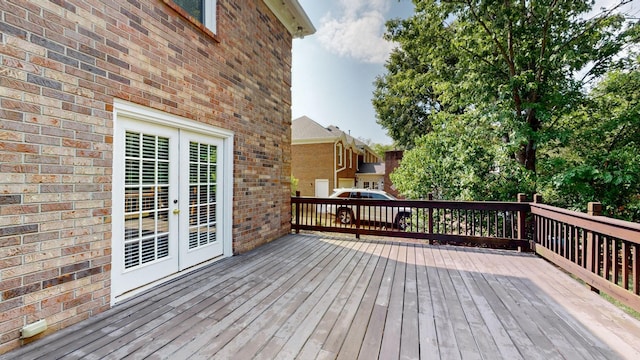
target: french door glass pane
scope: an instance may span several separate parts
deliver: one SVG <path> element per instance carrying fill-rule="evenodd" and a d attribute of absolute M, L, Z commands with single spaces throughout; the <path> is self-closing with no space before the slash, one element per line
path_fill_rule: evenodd
<path fill-rule="evenodd" d="M 125 194 L 124 209 L 125 225 L 124 258 L 125 268 L 128 269 L 169 256 L 168 242 L 169 226 L 169 138 L 134 132 L 126 132 L 125 159 Z"/>
<path fill-rule="evenodd" d="M 201 143 L 191 142 L 189 148 L 189 192 L 189 249 L 192 249 L 209 244 L 216 241 L 216 219 L 215 215 L 216 199 L 217 146 Z"/>

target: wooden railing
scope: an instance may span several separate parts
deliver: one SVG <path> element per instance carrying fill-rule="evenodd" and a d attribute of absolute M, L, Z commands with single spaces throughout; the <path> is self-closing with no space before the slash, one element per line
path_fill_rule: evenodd
<path fill-rule="evenodd" d="M 623 221 L 600 216 L 600 203 L 590 203 L 587 214 L 563 209 L 533 202 L 530 207 L 534 225 L 535 252 L 581 279 L 595 291 L 602 291 L 635 310 L 640 312 L 640 224 Z"/>
<path fill-rule="evenodd" d="M 384 200 L 292 197 L 292 229 L 296 231 L 305 230 L 350 233 L 357 235 L 372 235 L 424 239 L 430 242 L 477 245 L 489 245 L 495 247 L 528 249 L 529 245 L 525 232 L 524 219 L 529 210 L 529 203 L 503 202 L 461 202 L 426 200 Z"/>
<path fill-rule="evenodd" d="M 534 195 L 534 202 L 528 204 L 521 193 L 517 202 L 465 202 L 422 200 L 382 200 L 292 197 L 292 229 L 297 232 L 304 230 L 349 233 L 359 235 L 369 235 L 423 239 L 430 243 L 485 246 L 524 250 L 532 250 L 582 280 L 595 291 L 602 291 L 635 310 L 640 312 L 640 224 L 622 221 L 600 216 L 598 204 L 590 204 L 589 213 L 581 213 L 541 204 L 538 197 Z"/>

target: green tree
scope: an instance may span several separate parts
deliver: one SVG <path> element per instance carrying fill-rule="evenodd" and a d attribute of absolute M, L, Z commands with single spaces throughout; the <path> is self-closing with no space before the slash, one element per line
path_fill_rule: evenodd
<path fill-rule="evenodd" d="M 405 152 L 400 166 L 391 175 L 392 182 L 399 191 L 410 198 L 425 198 L 429 192 L 439 199 L 462 200 L 513 200 L 517 193 L 533 189 L 533 182 L 524 168 L 513 161 L 502 142 L 491 134 L 495 125 L 489 117 L 480 116 L 472 111 L 463 115 L 436 114 L 433 118 L 434 130 L 418 139 L 414 148 Z"/>
<path fill-rule="evenodd" d="M 416 13 L 407 20 L 394 20 L 388 24 L 387 38 L 399 44 L 386 65 L 387 74 L 377 79 L 373 102 L 377 112 L 379 122 L 400 145 L 411 146 L 416 138 L 432 130 L 432 115 L 436 112 L 459 114 L 471 109 L 492 115 L 500 122 L 495 134 L 510 144 L 516 161 L 532 172 L 536 170 L 536 153 L 539 143 L 544 140 L 546 127 L 561 115 L 576 105 L 582 98 L 582 82 L 603 74 L 627 44 L 637 41 L 633 31 L 626 27 L 624 17 L 608 11 L 587 19 L 580 18 L 591 9 L 593 2 L 582 0 L 549 0 L 543 1 L 497 0 L 415 0 Z M 579 72 L 584 75 L 579 79 L 574 75 Z"/>
<path fill-rule="evenodd" d="M 384 159 L 385 154 L 387 151 L 391 151 L 397 149 L 395 145 L 383 144 L 373 143 L 369 145 L 370 147 L 373 151 Z"/>
<path fill-rule="evenodd" d="M 439 154 L 439 159 L 425 160 L 440 162 L 441 174 L 472 174 L 462 187 L 453 178 L 450 185 L 442 181 L 438 182 L 453 189 L 441 193 L 448 198 L 466 198 L 468 193 L 477 198 L 507 198 L 514 191 L 535 191 L 537 184 L 538 152 L 550 146 L 556 146 L 562 133 L 557 126 L 565 114 L 572 112 L 585 101 L 585 85 L 599 78 L 619 61 L 625 47 L 639 42 L 635 25 L 611 9 L 590 17 L 585 16 L 592 9 L 593 1 L 567 0 L 520 1 L 512 0 L 414 0 L 416 11 L 411 18 L 388 22 L 387 38 L 399 44 L 386 65 L 387 73 L 376 80 L 373 102 L 380 123 L 397 142 L 410 148 L 419 143 L 424 157 Z M 474 183 L 494 178 L 500 178 L 490 185 Z M 424 190 L 404 188 L 408 192 L 420 192 Z M 402 181 L 396 174 L 395 185 Z"/>
<path fill-rule="evenodd" d="M 628 71 L 615 70 L 607 74 L 603 80 L 590 92 L 588 101 L 573 112 L 562 118 L 558 126 L 558 132 L 563 133 L 556 147 L 550 147 L 542 153 L 543 159 L 541 169 L 541 191 L 546 201 L 561 206 L 584 210 L 588 202 L 596 200 L 603 203 L 604 211 L 609 215 L 629 220 L 640 221 L 640 70 L 633 69 Z"/>

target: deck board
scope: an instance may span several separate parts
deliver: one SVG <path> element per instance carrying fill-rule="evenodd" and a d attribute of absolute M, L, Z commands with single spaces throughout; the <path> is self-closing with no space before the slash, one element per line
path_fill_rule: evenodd
<path fill-rule="evenodd" d="M 286 236 L 248 253 L 219 261 L 146 292 L 88 320 L 48 336 L 0 358 L 127 359 L 230 359 L 376 359 L 640 359 L 640 323 L 535 255 L 500 250 L 428 245 L 414 241 L 400 241 L 370 237 L 359 240 L 337 235 L 300 234 Z"/>

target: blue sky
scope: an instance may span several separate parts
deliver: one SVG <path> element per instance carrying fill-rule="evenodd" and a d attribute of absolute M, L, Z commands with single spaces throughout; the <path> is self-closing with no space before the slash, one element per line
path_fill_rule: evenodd
<path fill-rule="evenodd" d="M 413 12 L 413 3 L 409 0 L 298 0 L 317 30 L 316 34 L 293 41 L 292 85 L 292 115 L 294 119 L 305 115 L 325 126 L 334 125 L 357 138 L 368 139 L 379 144 L 391 144 L 392 140 L 386 135 L 386 131 L 376 122 L 375 112 L 371 103 L 373 83 L 377 75 L 385 74 L 384 64 L 393 45 L 381 39 L 385 29 L 384 23 L 391 18 L 408 18 Z M 640 0 L 634 0 L 623 9 L 627 14 L 637 17 L 640 12 Z M 597 0 L 593 10 L 609 7 L 620 0 Z"/>
<path fill-rule="evenodd" d="M 410 0 L 298 0 L 317 29 L 316 34 L 300 39 L 295 39 L 293 43 L 292 82 L 292 114 L 294 119 L 305 115 L 325 126 L 334 125 L 355 137 L 367 139 L 379 144 L 391 144 L 392 140 L 386 135 L 386 131 L 376 123 L 375 112 L 371 103 L 374 77 L 385 73 L 384 64 L 393 45 L 382 39 L 386 20 L 397 17 L 404 18 L 409 17 L 413 12 L 413 5 Z"/>

